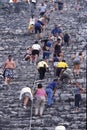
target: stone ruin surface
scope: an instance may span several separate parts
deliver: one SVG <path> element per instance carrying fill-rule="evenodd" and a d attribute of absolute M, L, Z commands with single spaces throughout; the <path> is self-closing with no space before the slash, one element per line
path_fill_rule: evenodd
<path fill-rule="evenodd" d="M 29 130 L 30 126 L 30 122 L 31 124 L 31 130 L 54 130 L 56 125 L 62 124 L 66 126 L 67 130 L 86 130 L 86 93 L 82 93 L 82 101 L 80 105 L 81 109 L 80 113 L 73 113 L 74 104 L 74 100 L 73 89 L 70 85 L 64 88 L 58 88 L 58 90 L 56 94 L 55 101 L 51 108 L 45 108 L 44 113 L 42 118 L 38 117 L 35 117 L 34 112 L 34 104 L 33 107 L 33 114 L 31 122 L 30 121 L 30 113 L 31 115 L 30 108 L 27 110 L 23 109 L 19 100 L 19 96 L 21 88 L 22 88 L 27 85 L 28 85 L 32 88 L 35 80 L 36 78 L 35 87 L 38 83 L 42 83 L 44 87 L 54 78 L 53 71 L 53 69 L 51 69 L 51 74 L 47 73 L 45 78 L 44 81 L 38 81 L 38 73 L 36 67 L 23 60 L 25 52 L 26 52 L 26 47 L 33 44 L 34 40 L 34 35 L 29 35 L 27 29 L 30 16 L 31 12 L 30 9 L 30 5 L 24 2 L 20 2 L 15 6 L 14 4 L 4 3 L 5 4 L 0 3 L 0 67 L 6 59 L 9 54 L 12 54 L 16 63 L 17 66 L 14 72 L 15 77 L 14 78 L 13 82 L 11 83 L 9 87 L 7 87 L 4 83 L 4 81 L 2 75 L 0 75 L 0 130 Z M 87 10 L 86 5 L 87 7 L 87 1 L 83 0 L 80 0 L 81 8 L 78 12 L 75 8 L 75 1 L 71 0 L 65 0 L 66 4 L 62 13 L 59 14 L 57 11 L 52 12 L 50 16 L 50 20 L 49 25 L 47 25 L 44 35 L 45 36 L 49 34 L 54 25 L 54 23 L 59 24 L 61 24 L 64 32 L 67 31 L 70 33 L 71 37 L 71 42 L 69 48 L 67 48 L 64 46 L 62 47 L 66 60 L 71 68 L 72 68 L 72 64 L 71 55 L 76 54 L 74 53 L 82 51 L 85 56 L 84 61 L 81 66 L 81 68 L 80 77 L 77 79 L 85 89 L 86 87 L 86 66 L 87 34 Z M 36 8 L 35 13 L 36 18 L 38 15 L 38 8 Z M 53 3 L 48 2 L 48 8 L 51 8 L 52 4 Z M 76 77 L 74 77 L 73 82 L 75 81 Z M 50 61 L 50 63 L 50 68 L 52 65 Z M 39 3 L 41 1 L 40 0 L 37 2 Z"/>

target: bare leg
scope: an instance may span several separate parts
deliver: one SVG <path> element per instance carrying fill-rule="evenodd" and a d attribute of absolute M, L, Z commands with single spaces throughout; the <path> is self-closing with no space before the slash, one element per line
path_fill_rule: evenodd
<path fill-rule="evenodd" d="M 42 116 L 44 109 L 45 102 L 43 100 L 40 107 L 40 116 Z"/>
<path fill-rule="evenodd" d="M 35 115 L 38 115 L 39 108 L 35 108 Z"/>
<path fill-rule="evenodd" d="M 35 60 L 34 58 L 35 64 L 36 64 L 38 57 L 38 55 L 35 55 Z"/>
<path fill-rule="evenodd" d="M 5 80 L 5 84 L 10 84 L 11 80 L 10 78 L 6 77 Z"/>
<path fill-rule="evenodd" d="M 27 106 L 29 99 L 29 97 L 27 95 L 24 99 L 24 106 Z"/>

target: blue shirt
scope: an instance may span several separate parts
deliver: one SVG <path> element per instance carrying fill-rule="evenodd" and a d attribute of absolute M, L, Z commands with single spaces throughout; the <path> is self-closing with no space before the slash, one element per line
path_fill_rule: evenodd
<path fill-rule="evenodd" d="M 57 87 L 57 82 L 53 81 L 54 82 L 49 83 L 47 87 L 45 88 L 48 89 L 49 88 L 53 90 Z"/>
<path fill-rule="evenodd" d="M 74 89 L 74 93 L 75 95 L 80 94 L 80 89 L 81 88 L 77 87 Z"/>
<path fill-rule="evenodd" d="M 40 21 L 38 21 L 35 23 L 35 27 L 41 27 L 41 25 L 45 25 Z"/>
<path fill-rule="evenodd" d="M 54 62 L 58 62 L 59 60 L 59 58 L 58 57 L 54 57 L 53 61 L 54 59 Z"/>
<path fill-rule="evenodd" d="M 59 28 L 55 28 L 50 32 L 54 35 L 56 35 L 58 32 L 58 34 L 62 33 L 62 30 Z"/>

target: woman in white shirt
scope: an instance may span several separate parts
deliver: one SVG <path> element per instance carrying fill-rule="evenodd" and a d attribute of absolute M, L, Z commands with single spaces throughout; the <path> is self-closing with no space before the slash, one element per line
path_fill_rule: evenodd
<path fill-rule="evenodd" d="M 22 100 L 23 100 L 23 107 L 26 109 L 29 102 L 30 101 L 28 100 L 33 101 L 33 96 L 30 88 L 28 87 L 23 87 L 25 88 L 21 88 L 23 89 L 21 90 L 19 99 Z"/>

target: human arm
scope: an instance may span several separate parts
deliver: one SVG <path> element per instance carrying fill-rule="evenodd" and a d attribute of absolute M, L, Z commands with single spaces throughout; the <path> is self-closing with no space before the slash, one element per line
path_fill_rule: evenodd
<path fill-rule="evenodd" d="M 53 92 L 53 96 L 54 96 L 57 90 L 57 88 L 55 87 Z"/>
<path fill-rule="evenodd" d="M 5 61 L 3 65 L 2 66 L 3 71 L 5 68 L 7 63 Z"/>
<path fill-rule="evenodd" d="M 81 86 L 79 87 L 81 92 L 86 92 L 86 90 Z"/>
<path fill-rule="evenodd" d="M 17 63 L 13 62 L 13 68 L 16 68 L 16 64 Z"/>

